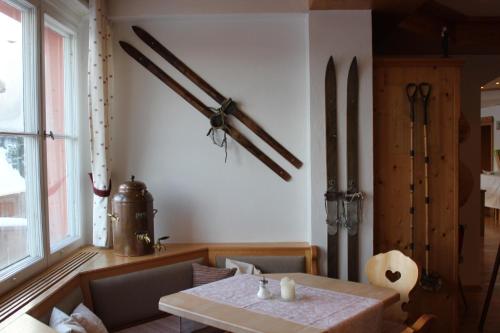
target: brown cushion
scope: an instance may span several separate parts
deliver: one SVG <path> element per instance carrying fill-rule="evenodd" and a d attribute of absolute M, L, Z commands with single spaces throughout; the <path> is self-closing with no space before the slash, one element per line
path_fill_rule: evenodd
<path fill-rule="evenodd" d="M 197 263 L 192 263 L 193 273 L 193 286 L 195 287 L 230 277 L 231 277 L 236 273 L 237 269 L 235 268 L 228 269 L 224 268 L 220 268 L 212 267 L 201 265 Z"/>

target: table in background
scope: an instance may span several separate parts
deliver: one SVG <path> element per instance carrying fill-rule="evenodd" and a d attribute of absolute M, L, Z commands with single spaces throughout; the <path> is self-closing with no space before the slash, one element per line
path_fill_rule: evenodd
<path fill-rule="evenodd" d="M 484 206 L 481 208 L 484 209 L 485 207 L 493 209 L 494 213 L 494 219 L 495 223 L 499 223 L 500 219 L 500 172 L 496 172 L 491 174 L 481 174 L 480 189 L 485 192 L 484 197 Z M 482 222 L 481 227 L 481 235 L 484 235 L 484 225 Z"/>

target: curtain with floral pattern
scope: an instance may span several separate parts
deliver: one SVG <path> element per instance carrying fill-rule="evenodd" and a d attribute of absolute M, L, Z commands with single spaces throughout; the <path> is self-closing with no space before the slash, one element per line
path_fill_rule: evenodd
<path fill-rule="evenodd" d="M 89 0 L 89 26 L 88 87 L 91 159 L 91 168 L 92 172 L 90 176 L 93 184 L 94 193 L 93 198 L 93 244 L 97 246 L 106 247 L 111 245 L 111 230 L 108 215 L 109 196 L 111 189 L 110 126 L 113 97 L 113 74 L 112 41 L 110 25 L 106 16 L 106 0 Z"/>

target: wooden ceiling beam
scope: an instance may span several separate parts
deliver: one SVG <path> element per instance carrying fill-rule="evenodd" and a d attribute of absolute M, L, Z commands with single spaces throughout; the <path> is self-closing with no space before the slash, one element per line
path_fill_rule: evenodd
<path fill-rule="evenodd" d="M 374 39 L 374 54 L 442 54 L 441 37 L 442 26 L 447 26 L 449 33 L 449 54 L 500 54 L 500 17 L 482 18 L 468 17 L 459 12 L 430 0 L 424 3 L 413 13 L 403 18 L 391 29 L 381 24 L 379 19 L 374 14 Z"/>
<path fill-rule="evenodd" d="M 369 9 L 376 11 L 387 13 L 400 14 L 404 15 L 413 12 L 428 0 L 309 0 L 309 6 L 310 10 L 330 10 L 355 9 L 353 10 L 362 9 Z"/>
<path fill-rule="evenodd" d="M 500 18 L 477 18 L 454 24 L 450 33 L 449 50 L 449 55 L 477 54 L 486 55 L 500 54 Z M 441 40 L 437 25 L 426 27 L 420 26 L 417 22 L 424 24 L 425 20 L 413 22 L 413 27 L 409 22 L 404 30 L 401 28 L 391 32 L 382 40 L 376 42 L 374 49 L 374 54 L 442 54 Z"/>
<path fill-rule="evenodd" d="M 356 10 L 371 9 L 371 0 L 309 0 L 309 10 L 343 10 L 349 9 Z"/>

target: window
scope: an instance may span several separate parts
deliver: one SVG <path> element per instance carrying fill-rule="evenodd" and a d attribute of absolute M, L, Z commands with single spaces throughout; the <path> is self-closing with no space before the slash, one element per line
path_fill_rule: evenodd
<path fill-rule="evenodd" d="M 75 48 L 74 33 L 66 27 L 49 16 L 45 15 L 44 39 L 45 117 L 45 127 L 49 134 L 50 140 L 46 140 L 46 150 L 47 162 L 46 171 L 49 232 L 50 246 L 52 251 L 56 250 L 79 235 L 78 210 L 78 160 L 77 149 L 78 139 L 76 127 L 75 78 L 75 67 L 74 54 Z"/>
<path fill-rule="evenodd" d="M 78 95 L 76 53 L 76 34 L 65 21 L 53 18 L 64 18 L 60 11 L 50 9 L 55 0 L 48 1 L 46 7 L 40 8 L 25 0 L 0 0 L 0 224 L 0 293 L 10 285 L 14 284 L 12 277 L 21 276 L 24 272 L 33 271 L 47 266 L 53 254 L 81 242 L 81 222 L 79 188 L 80 177 L 78 149 Z M 40 30 L 38 20 L 43 20 Z M 41 66 L 37 60 L 41 57 Z"/>
<path fill-rule="evenodd" d="M 41 139 L 38 133 L 38 97 L 36 93 L 37 72 L 36 51 L 36 22 L 35 8 L 26 3 L 17 3 L 0 0 L 0 43 L 2 52 L 0 52 L 0 238 L 0 278 L 7 273 L 11 273 L 43 257 L 40 183 L 40 155 L 39 150 Z"/>

